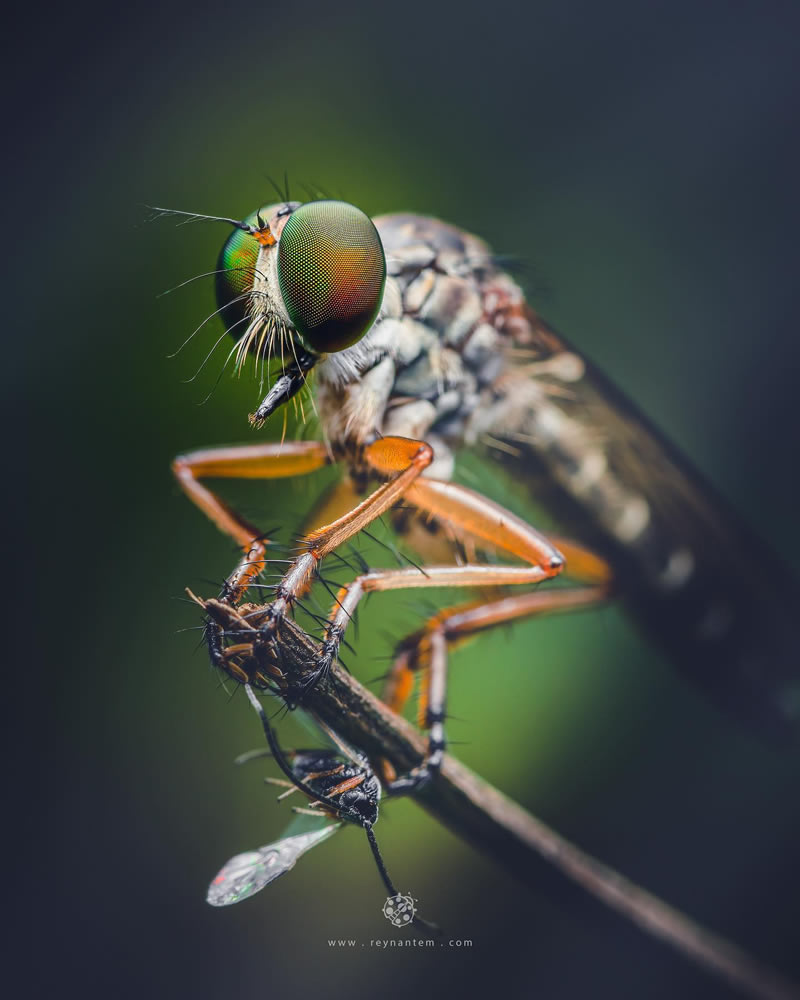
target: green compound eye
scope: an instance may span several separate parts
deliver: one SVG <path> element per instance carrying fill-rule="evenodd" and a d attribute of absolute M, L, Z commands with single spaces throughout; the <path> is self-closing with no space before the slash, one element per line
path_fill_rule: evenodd
<path fill-rule="evenodd" d="M 247 298 L 240 298 L 252 289 L 256 264 L 260 247 L 259 242 L 250 234 L 240 229 L 235 229 L 228 238 L 223 246 L 217 262 L 216 287 L 217 302 L 220 310 L 220 316 L 227 330 L 235 336 L 244 334 L 248 303 Z M 258 219 L 259 212 L 262 219 L 270 219 L 279 205 L 265 205 L 245 218 L 244 222 L 255 227 L 259 226 Z"/>
<path fill-rule="evenodd" d="M 340 201 L 322 200 L 301 205 L 287 220 L 278 244 L 278 277 L 285 306 L 293 324 L 310 348 L 317 353 L 341 351 L 357 342 L 370 328 L 380 308 L 386 276 L 385 258 L 379 235 L 369 217 L 353 206 Z"/>

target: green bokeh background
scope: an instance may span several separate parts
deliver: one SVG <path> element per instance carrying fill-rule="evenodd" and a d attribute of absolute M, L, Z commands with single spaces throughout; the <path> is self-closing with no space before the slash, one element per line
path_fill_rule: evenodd
<path fill-rule="evenodd" d="M 191 632 L 198 616 L 181 599 L 186 584 L 206 594 L 233 564 L 233 547 L 179 494 L 168 473 L 171 456 L 197 446 L 254 439 L 245 419 L 258 394 L 252 380 L 224 378 L 203 407 L 223 355 L 194 383 L 185 384 L 221 331 L 212 322 L 176 360 L 166 358 L 215 307 L 208 278 L 159 299 L 157 294 L 213 267 L 225 229 L 146 222 L 145 202 L 239 217 L 273 197 L 267 175 L 322 187 L 374 214 L 399 209 L 435 214 L 480 234 L 515 262 L 537 308 L 614 377 L 789 561 L 797 563 L 796 277 L 795 14 L 785 5 L 535 3 L 523 11 L 503 0 L 489 8 L 466 5 L 169 7 L 150 12 L 102 8 L 56 12 L 43 31 L 20 11 L 17 38 L 31 39 L 5 62 L 18 93 L 7 120 L 25 154 L 8 168 L 11 325 L 4 376 L 8 440 L 24 444 L 6 496 L 20 503 L 29 583 L 24 589 L 9 760 L 24 761 L 14 836 L 37 860 L 20 866 L 26 991 L 79 990 L 85 996 L 222 996 L 483 993 L 553 997 L 724 997 L 728 991 L 543 870 L 541 893 L 531 893 L 405 800 L 386 806 L 377 832 L 392 875 L 453 938 L 471 938 L 472 948 L 382 952 L 359 944 L 395 934 L 379 913 L 384 897 L 361 834 L 346 830 L 251 902 L 221 912 L 205 906 L 206 883 L 227 857 L 275 838 L 287 814 L 260 782 L 265 767 L 233 768 L 233 757 L 261 741 L 246 700 L 221 690 Z M 459 757 L 579 844 L 686 911 L 800 978 L 797 753 L 777 754 L 704 702 L 615 610 L 523 625 L 482 639 L 453 658 L 449 733 Z M 364 681 L 382 672 L 388 640 L 415 621 L 415 602 L 386 595 L 369 605 L 350 667 Z M 229 490 L 265 529 L 279 524 L 289 539 L 321 487 L 321 478 Z M 536 516 L 524 492 L 466 456 L 463 474 L 520 513 Z M 356 950 L 330 949 L 328 938 L 357 938 Z"/>

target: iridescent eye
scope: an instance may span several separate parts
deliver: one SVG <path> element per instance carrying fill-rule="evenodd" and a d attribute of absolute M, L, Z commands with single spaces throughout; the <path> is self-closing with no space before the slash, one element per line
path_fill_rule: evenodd
<path fill-rule="evenodd" d="M 217 264 L 216 286 L 217 300 L 221 318 L 227 330 L 238 337 L 244 332 L 245 320 L 248 315 L 248 292 L 252 289 L 260 244 L 253 236 L 241 229 L 235 229 L 223 245 Z M 279 206 L 273 204 L 263 206 L 242 220 L 247 224 L 258 227 L 258 214 L 265 220 L 271 218 Z"/>
<path fill-rule="evenodd" d="M 377 230 L 369 218 L 357 208 L 344 202 L 324 200 L 305 204 L 294 211 L 286 223 L 278 243 L 278 275 L 283 301 L 292 323 L 309 347 L 317 353 L 343 350 L 358 341 L 371 327 L 380 308 L 386 275 L 384 252 Z"/>

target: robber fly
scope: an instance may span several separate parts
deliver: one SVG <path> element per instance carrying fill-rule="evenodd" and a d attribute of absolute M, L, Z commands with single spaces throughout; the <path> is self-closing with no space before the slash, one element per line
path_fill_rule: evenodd
<path fill-rule="evenodd" d="M 266 779 L 286 788 L 280 799 L 299 789 L 311 800 L 311 809 L 297 808 L 296 816 L 279 840 L 255 850 L 234 856 L 221 869 L 208 887 L 207 902 L 214 906 L 226 906 L 247 899 L 293 868 L 300 857 L 330 837 L 346 822 L 361 826 L 364 830 L 389 899 L 402 902 L 410 898 L 397 891 L 386 869 L 373 829 L 378 818 L 381 784 L 364 756 L 351 747 L 320 720 L 315 720 L 338 749 L 283 751 L 264 709 L 249 685 L 244 685 L 248 698 L 260 718 L 272 756 L 288 780 Z M 417 916 L 411 909 L 406 920 L 429 933 L 438 930 Z M 239 763 L 265 754 L 259 751 L 239 757 Z M 394 793 L 390 785 L 386 791 Z"/>
<path fill-rule="evenodd" d="M 222 248 L 216 278 L 219 312 L 232 336 L 237 367 L 250 355 L 274 376 L 268 393 L 249 418 L 256 429 L 306 385 L 311 386 L 324 440 L 274 442 L 197 451 L 177 458 L 172 469 L 188 497 L 241 546 L 242 558 L 223 586 L 221 600 L 236 606 L 265 567 L 269 540 L 202 482 L 217 477 L 271 478 L 297 476 L 339 461 L 349 473 L 323 505 L 324 522 L 310 525 L 261 618 L 253 650 L 274 645 L 277 625 L 311 587 L 322 560 L 387 511 L 394 513 L 397 527 L 425 557 L 422 566 L 366 570 L 338 592 L 326 626 L 317 672 L 329 669 L 360 599 L 369 592 L 446 586 L 478 589 L 481 597 L 439 612 L 397 648 L 383 698 L 400 711 L 420 670 L 427 681 L 424 720 L 430 735 L 427 777 L 442 762 L 447 650 L 454 642 L 487 628 L 534 615 L 592 606 L 616 598 L 714 699 L 773 733 L 789 732 L 800 717 L 800 603 L 795 579 L 639 412 L 579 352 L 539 318 L 481 240 L 434 218 L 399 213 L 371 220 L 353 205 L 331 200 L 266 205 L 242 221 L 224 219 L 234 229 Z M 523 479 L 567 528 L 564 537 L 548 538 L 496 502 L 452 481 L 457 451 L 478 448 Z M 216 662 L 234 678 L 261 688 L 271 686 L 258 661 L 216 630 Z M 573 585 L 539 588 L 563 572 Z M 485 560 L 482 553 L 516 558 L 516 564 Z"/>

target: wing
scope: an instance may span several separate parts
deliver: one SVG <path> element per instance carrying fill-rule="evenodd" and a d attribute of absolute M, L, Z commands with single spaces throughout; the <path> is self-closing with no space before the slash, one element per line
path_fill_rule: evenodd
<path fill-rule="evenodd" d="M 281 839 L 255 850 L 236 855 L 225 864 L 209 885 L 206 901 L 213 906 L 228 906 L 248 898 L 294 867 L 298 859 L 307 852 L 330 837 L 340 827 L 340 823 L 330 823 L 326 816 L 316 820 L 312 817 L 296 817 L 289 826 Z M 305 819 L 316 825 L 322 822 L 326 823 L 323 827 L 296 833 L 291 832 L 306 824 Z"/>
<path fill-rule="evenodd" d="M 520 475 L 541 472 L 539 498 L 585 542 L 594 546 L 612 562 L 624 600 L 636 619 L 671 654 L 674 662 L 720 703 L 775 734 L 796 732 L 800 714 L 800 587 L 795 576 L 770 547 L 751 530 L 695 468 L 606 377 L 526 307 L 527 336 L 521 337 L 534 360 L 513 365 L 505 388 L 528 399 L 527 411 L 511 432 L 496 427 L 494 433 L 516 447 L 522 459 L 506 456 Z"/>
<path fill-rule="evenodd" d="M 401 296 L 403 344 L 409 358 L 398 357 L 392 404 L 397 407 L 423 398 L 433 404 L 434 417 L 425 430 L 452 450 L 480 445 L 509 467 L 515 480 L 528 482 L 532 497 L 548 509 L 557 524 L 608 559 L 632 615 L 669 654 L 675 664 L 718 701 L 771 734 L 794 734 L 800 729 L 800 585 L 785 565 L 614 385 L 575 348 L 531 311 L 518 284 L 498 267 L 487 246 L 475 237 L 433 218 L 394 214 L 376 219 L 386 249 L 388 270 Z"/>

